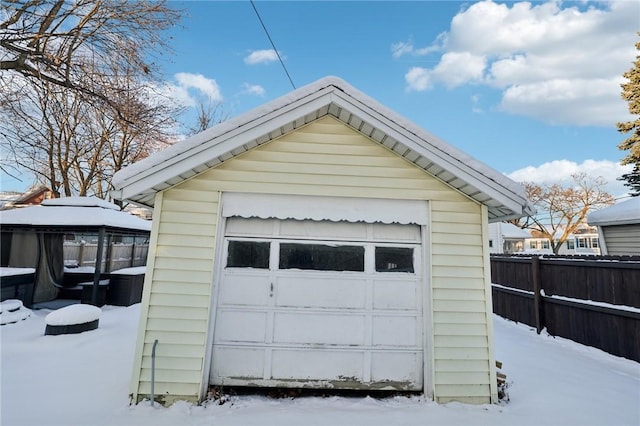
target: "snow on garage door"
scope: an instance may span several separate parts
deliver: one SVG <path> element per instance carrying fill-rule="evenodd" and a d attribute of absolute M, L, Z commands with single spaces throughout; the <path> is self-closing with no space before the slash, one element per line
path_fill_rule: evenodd
<path fill-rule="evenodd" d="M 215 323 L 210 381 L 212 385 L 422 390 L 423 385 L 422 266 L 421 226 L 376 223 L 265 219 L 232 217 L 227 219 Z"/>

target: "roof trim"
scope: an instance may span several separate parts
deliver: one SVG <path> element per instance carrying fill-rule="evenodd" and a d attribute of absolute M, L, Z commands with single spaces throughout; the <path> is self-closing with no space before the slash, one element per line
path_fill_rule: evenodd
<path fill-rule="evenodd" d="M 419 127 L 336 77 L 326 77 L 265 104 L 242 115 L 197 134 L 116 173 L 112 182 L 115 189 L 111 194 L 115 198 L 152 207 L 156 193 L 170 187 L 259 145 L 267 142 L 325 115 L 332 115 L 358 131 L 366 126 L 369 138 L 384 145 L 455 189 L 488 207 L 490 220 L 495 221 L 531 214 L 535 211 L 526 198 L 522 187 L 500 173 Z"/>

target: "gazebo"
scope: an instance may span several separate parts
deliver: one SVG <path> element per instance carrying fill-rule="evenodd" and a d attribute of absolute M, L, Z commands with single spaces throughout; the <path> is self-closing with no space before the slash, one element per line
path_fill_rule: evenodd
<path fill-rule="evenodd" d="M 10 210 L 0 211 L 1 249 L 1 266 L 3 270 L 2 299 L 11 298 L 19 298 L 27 306 L 56 299 L 61 291 L 78 285 L 77 280 L 65 279 L 65 274 L 70 276 L 72 269 L 64 266 L 78 266 L 65 264 L 63 249 L 65 239 L 75 239 L 81 236 L 92 236 L 96 243 L 96 249 L 92 267 L 85 267 L 80 270 L 88 274 L 91 280 L 90 301 L 94 305 L 98 303 L 98 297 L 102 274 L 111 272 L 108 248 L 116 242 L 129 242 L 132 248 L 131 257 L 123 266 L 132 267 L 146 264 L 146 254 L 136 259 L 134 246 L 148 243 L 151 227 L 151 222 L 122 211 L 116 205 L 94 197 L 67 197 L 63 198 L 44 200 L 41 205 Z M 25 268 L 32 268 L 36 274 L 25 274 Z M 27 277 L 21 280 L 18 273 L 20 271 Z"/>

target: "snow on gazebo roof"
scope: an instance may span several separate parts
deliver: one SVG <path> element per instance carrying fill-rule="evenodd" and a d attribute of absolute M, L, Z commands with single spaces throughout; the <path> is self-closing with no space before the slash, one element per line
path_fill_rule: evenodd
<path fill-rule="evenodd" d="M 0 211 L 0 226 L 10 225 L 44 227 L 105 227 L 125 229 L 140 231 L 151 231 L 151 222 L 137 217 L 126 212 L 122 212 L 118 206 L 95 197 L 64 197 L 66 198 L 51 199 L 43 201 L 43 205 Z"/>
<path fill-rule="evenodd" d="M 635 224 L 640 224 L 640 196 L 637 196 L 630 199 L 588 214 L 588 225 L 596 226 Z"/>

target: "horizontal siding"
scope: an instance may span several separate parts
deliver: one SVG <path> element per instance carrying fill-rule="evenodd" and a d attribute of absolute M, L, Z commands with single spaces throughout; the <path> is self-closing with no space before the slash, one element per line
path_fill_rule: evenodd
<path fill-rule="evenodd" d="M 164 192 L 161 205 L 156 207 L 156 216 L 159 221 L 154 254 L 151 288 L 145 328 L 144 343 L 140 355 L 140 368 L 137 392 L 139 397 L 149 392 L 150 384 L 151 350 L 154 340 L 158 339 L 156 363 L 156 395 L 167 393 L 186 396 L 190 399 L 197 399 L 201 382 L 209 320 L 213 259 L 217 221 L 217 194 L 210 192 L 179 190 L 175 188 Z"/>
<path fill-rule="evenodd" d="M 455 385 L 486 385 L 489 380 L 489 371 L 482 372 L 474 371 L 439 371 L 437 370 L 435 374 L 435 381 L 436 385 L 442 385 L 446 386 Z"/>
<path fill-rule="evenodd" d="M 431 241 L 432 293 L 434 361 L 435 400 L 442 402 L 453 400 L 473 402 L 489 402 L 491 398 L 491 374 L 485 274 L 484 241 L 487 237 L 482 235 L 482 212 L 479 204 L 433 200 L 431 204 Z"/>
<path fill-rule="evenodd" d="M 640 224 L 636 225 L 628 225 L 606 226 L 603 229 L 607 251 L 608 255 L 640 255 Z"/>
<path fill-rule="evenodd" d="M 156 290 L 160 293 L 166 294 L 206 296 L 210 293 L 210 283 L 205 282 L 201 283 L 193 283 L 191 275 L 188 277 L 189 282 L 185 282 L 181 280 L 167 281 L 155 281 Z"/>
<path fill-rule="evenodd" d="M 165 344 L 184 344 L 203 345 L 206 339 L 206 332 L 190 332 L 168 331 L 147 330 L 145 337 L 145 343 L 153 344 L 156 339 L 159 341 L 158 347 L 159 347 Z"/>
<path fill-rule="evenodd" d="M 166 344 L 156 347 L 156 357 L 169 357 L 194 358 L 201 359 L 201 349 L 200 345 L 194 344 L 187 344 L 183 343 L 175 344 L 164 343 Z M 142 354 L 150 356 L 152 352 L 153 343 L 145 343 Z"/>
<path fill-rule="evenodd" d="M 171 307 L 161 306 L 151 306 L 148 314 L 148 318 L 189 319 L 194 319 L 207 320 L 209 313 L 207 308 L 196 308 L 194 307 L 187 312 L 182 311 L 184 310 L 177 311 Z"/>
<path fill-rule="evenodd" d="M 484 371 L 488 375 L 489 371 L 485 362 L 481 360 L 467 360 L 463 361 L 459 360 L 439 360 L 435 362 L 436 371 L 443 372 L 464 372 L 468 371 L 473 372 L 480 372 Z"/>
<path fill-rule="evenodd" d="M 485 321 L 486 314 L 483 312 L 443 312 L 434 312 L 433 317 L 433 323 L 439 323 L 460 324 L 479 323 Z"/>
<path fill-rule="evenodd" d="M 431 284 L 433 291 L 433 354 L 435 369 L 444 366 L 434 377 L 436 399 L 453 397 L 467 401 L 489 399 L 489 359 L 483 256 L 483 243 L 480 206 L 467 197 L 427 174 L 396 154 L 330 117 L 325 117 L 280 138 L 258 147 L 201 174 L 165 192 L 159 215 L 158 238 L 147 327 L 141 357 L 139 395 L 149 394 L 149 365 L 150 346 L 156 337 L 161 343 L 158 348 L 163 360 L 157 374 L 157 394 L 188 395 L 199 392 L 203 373 L 206 336 L 208 326 L 215 236 L 218 191 L 427 200 L 431 201 Z M 467 372 L 473 383 L 463 381 L 455 371 Z"/>

